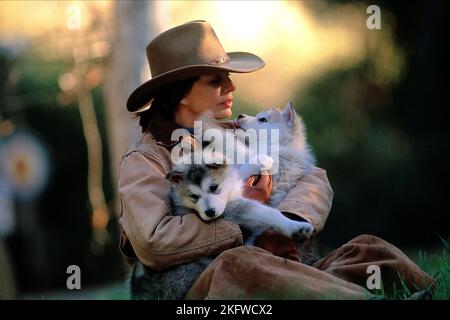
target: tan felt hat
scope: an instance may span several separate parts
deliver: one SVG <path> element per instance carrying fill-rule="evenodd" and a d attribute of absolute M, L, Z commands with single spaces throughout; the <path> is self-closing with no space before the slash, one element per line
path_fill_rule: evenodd
<path fill-rule="evenodd" d="M 261 58 L 253 54 L 245 52 L 226 52 L 220 42 L 210 24 L 206 21 L 196 20 L 177 26 L 162 33 L 150 42 L 146 50 L 152 78 L 133 91 L 127 102 L 127 110 L 131 112 L 141 112 L 150 108 L 152 99 L 160 88 L 177 81 L 183 80 L 216 70 L 220 70 L 237 73 L 247 73 L 255 71 L 263 67 L 265 63 Z"/>

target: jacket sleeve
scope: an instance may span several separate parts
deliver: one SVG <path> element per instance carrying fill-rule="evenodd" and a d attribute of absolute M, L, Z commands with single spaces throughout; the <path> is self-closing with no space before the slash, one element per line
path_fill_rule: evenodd
<path fill-rule="evenodd" d="M 122 207 L 120 222 L 125 233 L 138 259 L 147 266 L 156 270 L 162 270 L 171 266 L 194 260 L 205 256 L 216 255 L 229 248 L 242 245 L 242 236 L 239 226 L 223 219 L 219 219 L 206 223 L 195 214 L 189 214 L 182 216 L 172 216 L 169 201 L 169 184 L 165 178 L 167 171 L 158 159 L 149 154 L 138 152 L 132 152 L 122 158 L 119 174 L 119 191 Z"/>
<path fill-rule="evenodd" d="M 318 167 L 314 167 L 311 173 L 300 179 L 295 187 L 289 192 L 284 200 L 279 204 L 278 209 L 289 216 L 293 215 L 307 221 L 313 225 L 315 234 L 323 229 L 325 223 L 332 205 L 333 196 L 334 194 L 327 177 L 326 171 Z"/>

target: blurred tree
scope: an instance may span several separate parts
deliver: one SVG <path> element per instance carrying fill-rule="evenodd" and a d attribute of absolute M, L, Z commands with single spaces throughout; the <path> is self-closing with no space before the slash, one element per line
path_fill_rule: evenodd
<path fill-rule="evenodd" d="M 117 219 L 110 219 L 107 228 L 111 235 L 110 241 L 101 253 L 92 252 L 91 244 L 92 232 L 90 220 L 92 209 L 88 200 L 87 183 L 87 151 L 82 129 L 82 125 L 75 98 L 69 96 L 62 106 L 58 98 L 60 93 L 57 82 L 62 70 L 71 70 L 73 61 L 49 59 L 26 54 L 16 58 L 8 66 L 8 79 L 15 79 L 3 96 L 0 110 L 4 116 L 12 122 L 17 130 L 24 128 L 38 135 L 44 141 L 52 162 L 51 177 L 46 189 L 39 198 L 32 202 L 15 206 L 15 215 L 17 226 L 15 232 L 6 238 L 7 247 L 11 255 L 19 293 L 55 289 L 64 290 L 67 276 L 66 267 L 73 264 L 80 266 L 82 273 L 82 286 L 88 286 L 123 278 L 123 267 L 118 249 Z M 92 98 L 102 140 L 107 142 L 105 116 L 100 86 L 92 90 Z M 108 148 L 108 143 L 103 143 L 101 151 L 105 160 L 103 170 L 103 183 L 106 203 L 112 201 L 113 194 L 111 184 Z"/>
<path fill-rule="evenodd" d="M 15 223 L 13 213 L 13 199 L 9 187 L 3 179 L 3 173 L 0 167 L 0 271 L 0 299 L 12 299 L 16 298 L 16 291 L 15 276 L 12 269 L 9 251 L 4 243 L 4 239 L 12 233 L 14 228 Z M 11 57 L 5 48 L 0 45 L 0 100 L 4 97 L 8 84 L 9 72 L 12 61 Z M 2 143 L 5 137 L 9 132 L 12 129 L 10 121 L 4 119 L 2 112 L 0 112 L 0 156 L 2 151 Z"/>
<path fill-rule="evenodd" d="M 117 176 L 120 160 L 126 148 L 136 141 L 140 133 L 137 127 L 126 110 L 126 101 L 131 92 L 142 83 L 142 71 L 148 68 L 145 52 L 146 46 L 155 35 L 156 29 L 153 19 L 149 19 L 149 10 L 153 10 L 155 3 L 144 1 L 114 2 L 114 26 L 112 52 L 107 64 L 106 77 L 103 94 L 106 104 L 111 157 L 111 173 L 114 182 L 115 190 L 117 190 Z M 117 212 L 121 207 L 116 203 Z"/>
<path fill-rule="evenodd" d="M 111 208 L 110 204 L 115 199 L 117 174 L 120 157 L 128 145 L 137 138 L 139 132 L 125 108 L 126 99 L 132 90 L 141 83 L 141 72 L 147 68 L 145 60 L 145 47 L 153 36 L 153 21 L 149 22 L 149 10 L 152 2 L 114 2 L 116 22 L 110 36 L 114 36 L 112 55 L 108 56 L 105 88 L 99 87 L 105 57 L 94 48 L 105 48 L 104 20 L 98 20 L 99 14 L 91 11 L 93 18 L 86 30 L 71 30 L 68 34 L 65 28 L 41 36 L 37 41 L 39 50 L 27 50 L 3 68 L 3 59 L 0 68 L 1 81 L 9 79 L 7 84 L 0 87 L 2 93 L 0 111 L 17 128 L 26 128 L 38 134 L 46 144 L 53 164 L 50 183 L 44 193 L 35 202 L 16 206 L 17 230 L 7 240 L 8 248 L 11 252 L 20 293 L 53 288 L 65 289 L 66 267 L 73 264 L 81 266 L 83 287 L 123 277 L 123 269 L 118 249 L 117 218 L 109 219 L 106 226 L 111 235 L 103 251 L 94 250 L 90 241 L 93 235 L 90 218 L 96 204 L 106 203 L 109 209 L 119 212 L 120 207 Z M 92 192 L 88 193 L 86 172 L 88 167 L 88 147 L 83 138 L 82 123 L 76 107 L 80 101 L 84 127 L 91 150 L 90 159 L 98 159 L 89 165 L 95 175 L 95 185 L 89 184 Z M 70 46 L 53 55 L 54 51 L 63 48 L 55 44 Z M 105 195 L 95 196 L 103 186 Z M 103 167 L 97 160 L 104 158 Z M 74 61 L 68 58 L 67 53 L 73 56 Z M 92 148 L 101 148 L 93 153 Z M 75 78 L 75 86 L 70 85 Z M 100 219 L 103 227 L 105 219 Z M 103 99 L 108 105 L 104 108 Z M 91 130 L 98 125 L 98 130 Z"/>

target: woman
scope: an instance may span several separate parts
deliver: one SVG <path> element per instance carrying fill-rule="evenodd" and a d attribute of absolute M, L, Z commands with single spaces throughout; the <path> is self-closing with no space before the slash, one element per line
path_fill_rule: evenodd
<path fill-rule="evenodd" d="M 229 77 L 230 72 L 246 73 L 256 71 L 264 66 L 263 60 L 253 54 L 242 52 L 226 53 L 210 25 L 204 21 L 193 21 L 168 30 L 154 39 L 147 48 L 147 54 L 153 78 L 142 85 L 133 92 L 127 102 L 127 110 L 137 114 L 143 134 L 140 140 L 126 151 L 121 161 L 119 179 L 119 191 L 122 205 L 121 222 L 123 229 L 121 240 L 121 251 L 131 262 L 138 261 L 155 270 L 161 270 L 205 256 L 216 257 L 214 261 L 200 276 L 187 295 L 186 299 L 270 298 L 317 298 L 364 299 L 372 296 L 365 288 L 368 276 L 367 269 L 372 264 L 383 269 L 383 282 L 397 281 L 397 270 L 410 288 L 416 286 L 423 288 L 432 283 L 431 279 L 394 246 L 376 237 L 365 235 L 356 238 L 310 267 L 299 262 L 295 244 L 288 238 L 273 232 L 266 232 L 258 238 L 258 247 L 242 246 L 242 235 L 239 227 L 222 219 L 206 223 L 193 214 L 181 217 L 172 215 L 169 200 L 169 185 L 165 178 L 172 165 L 170 151 L 179 142 L 170 140 L 173 130 L 181 127 L 190 130 L 197 116 L 208 109 L 217 120 L 231 117 L 233 94 L 236 87 Z M 277 208 L 290 218 L 309 221 L 314 227 L 316 234 L 321 231 L 331 208 L 333 193 L 324 170 L 316 167 L 310 174 L 302 178 Z M 270 196 L 272 185 L 271 176 L 251 177 L 245 184 L 244 196 L 265 202 Z"/>

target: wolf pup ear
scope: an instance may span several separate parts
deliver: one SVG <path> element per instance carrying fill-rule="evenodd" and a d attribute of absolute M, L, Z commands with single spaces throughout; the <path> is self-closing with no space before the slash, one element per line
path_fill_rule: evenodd
<path fill-rule="evenodd" d="M 209 169 L 216 169 L 225 168 L 227 165 L 227 159 L 222 155 L 217 155 L 208 163 L 206 163 L 206 167 Z"/>
<path fill-rule="evenodd" d="M 285 120 L 288 124 L 293 124 L 295 119 L 295 116 L 296 112 L 291 102 L 288 102 L 285 107 L 285 108 L 282 113 Z"/>
<path fill-rule="evenodd" d="M 183 180 L 183 173 L 178 171 L 174 171 L 172 170 L 166 175 L 166 179 L 170 181 L 172 183 L 177 184 L 181 181 Z"/>
<path fill-rule="evenodd" d="M 215 151 L 211 153 L 205 152 L 203 155 L 203 160 L 205 164 L 206 167 L 210 169 L 217 169 L 222 168 L 227 166 L 227 159 L 223 153 Z"/>
<path fill-rule="evenodd" d="M 223 168 L 227 166 L 228 165 L 224 162 L 225 163 L 214 163 L 206 164 L 206 167 L 210 169 L 218 169 Z"/>
<path fill-rule="evenodd" d="M 211 163 L 206 163 L 206 167 L 210 169 L 216 169 L 225 168 L 227 165 L 226 159 L 224 157 L 220 156 L 218 157 L 213 159 L 214 161 L 209 162 Z"/>

